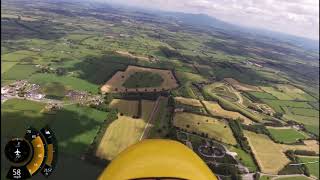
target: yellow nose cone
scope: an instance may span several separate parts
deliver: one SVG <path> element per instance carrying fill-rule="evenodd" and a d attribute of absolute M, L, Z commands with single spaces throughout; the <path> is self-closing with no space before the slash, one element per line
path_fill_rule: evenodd
<path fill-rule="evenodd" d="M 190 149 L 181 143 L 171 140 L 155 140 L 144 140 L 128 148 L 119 154 L 108 166 L 102 173 L 99 178 L 99 180 L 124 180 L 142 178 L 154 178 L 158 177 L 169 178 L 175 178 L 193 180 L 217 180 L 216 176 L 211 171 L 201 158 Z"/>

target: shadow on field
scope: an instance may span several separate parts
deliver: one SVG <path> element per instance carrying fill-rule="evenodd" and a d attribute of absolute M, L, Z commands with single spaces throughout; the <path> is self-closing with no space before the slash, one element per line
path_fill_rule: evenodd
<path fill-rule="evenodd" d="M 72 156 L 60 153 L 58 157 L 58 162 L 55 170 L 53 173 L 49 178 L 55 180 L 70 179 L 97 179 L 98 177 L 102 172 L 104 170 L 105 166 L 96 165 L 88 162 Z M 34 177 L 33 178 L 33 179 L 38 180 L 47 180 L 48 178 L 46 178 L 41 174 L 40 173 Z"/>
<path fill-rule="evenodd" d="M 80 71 L 80 76 L 79 78 L 86 80 L 90 82 L 98 85 L 103 84 L 113 76 L 117 71 L 122 70 L 122 71 L 126 69 L 129 64 L 136 64 L 136 60 L 112 54 L 108 54 L 110 55 L 105 55 L 101 57 L 95 57 L 89 56 L 85 58 L 86 59 L 74 65 L 75 66 L 66 70 L 71 71 Z"/>

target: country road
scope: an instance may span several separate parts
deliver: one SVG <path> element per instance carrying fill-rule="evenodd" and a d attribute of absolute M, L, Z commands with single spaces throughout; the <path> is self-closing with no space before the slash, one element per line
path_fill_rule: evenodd
<path fill-rule="evenodd" d="M 13 96 L 7 96 L 5 100 L 1 100 L 1 103 L 3 103 L 7 100 L 12 99 L 24 99 L 37 102 L 46 103 L 46 104 L 51 103 L 66 105 L 69 105 L 76 104 L 76 102 L 65 102 L 60 100 L 50 99 L 45 98 L 39 99 L 25 97 Z"/>

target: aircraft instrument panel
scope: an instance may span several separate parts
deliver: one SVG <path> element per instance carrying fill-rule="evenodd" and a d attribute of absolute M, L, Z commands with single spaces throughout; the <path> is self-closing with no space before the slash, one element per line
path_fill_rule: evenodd
<path fill-rule="evenodd" d="M 27 179 L 39 173 L 48 178 L 54 170 L 57 162 L 57 145 L 55 136 L 53 132 L 49 127 L 45 127 L 39 131 L 34 128 L 28 128 L 25 133 L 24 137 L 20 137 L 14 138 L 7 142 L 5 149 L 5 155 L 11 166 L 8 171 L 6 177 L 9 179 Z"/>

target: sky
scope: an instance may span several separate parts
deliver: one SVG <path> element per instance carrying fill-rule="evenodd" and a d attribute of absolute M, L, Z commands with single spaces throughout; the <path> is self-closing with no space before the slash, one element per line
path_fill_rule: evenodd
<path fill-rule="evenodd" d="M 276 31 L 308 38 L 312 39 L 319 40 L 319 0 L 98 0 L 100 1 L 110 3 L 117 3 L 144 8 L 189 13 L 203 13 L 227 22 L 239 25 Z"/>

